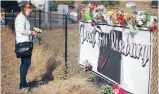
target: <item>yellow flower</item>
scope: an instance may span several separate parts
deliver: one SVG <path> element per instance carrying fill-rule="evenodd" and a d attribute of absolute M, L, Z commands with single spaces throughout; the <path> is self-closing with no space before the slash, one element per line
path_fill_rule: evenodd
<path fill-rule="evenodd" d="M 110 16 L 114 14 L 116 12 L 112 9 L 111 9 L 109 10 L 108 10 L 106 14 Z"/>
<path fill-rule="evenodd" d="M 113 11 L 108 11 L 107 14 L 110 15 L 108 16 L 113 15 Z"/>
<path fill-rule="evenodd" d="M 40 28 L 36 27 L 35 27 L 32 29 L 38 33 L 42 33 L 42 30 Z"/>
<path fill-rule="evenodd" d="M 130 18 L 129 14 L 125 14 L 127 15 L 124 15 L 124 19 L 127 20 L 128 20 L 129 16 Z"/>
<path fill-rule="evenodd" d="M 129 20 L 129 24 L 132 24 L 133 21 L 131 20 Z"/>

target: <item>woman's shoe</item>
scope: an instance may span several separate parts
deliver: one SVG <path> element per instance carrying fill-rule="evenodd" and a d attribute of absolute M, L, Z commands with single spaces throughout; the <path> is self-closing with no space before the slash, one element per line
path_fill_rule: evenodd
<path fill-rule="evenodd" d="M 28 91 L 27 92 L 31 90 L 31 87 L 29 85 L 25 84 L 26 85 L 20 85 L 20 89 L 24 91 Z"/>
<path fill-rule="evenodd" d="M 19 86 L 20 89 L 24 88 L 28 85 L 25 83 L 20 83 Z"/>

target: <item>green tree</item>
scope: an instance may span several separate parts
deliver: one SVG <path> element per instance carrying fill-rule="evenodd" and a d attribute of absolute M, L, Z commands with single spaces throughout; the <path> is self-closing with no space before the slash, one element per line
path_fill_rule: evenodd
<path fill-rule="evenodd" d="M 58 4 L 57 3 L 56 1 L 51 1 L 49 2 L 50 6 L 49 4 L 50 8 L 50 10 L 56 11 L 57 9 Z"/>
<path fill-rule="evenodd" d="M 88 1 L 83 1 L 82 4 L 86 4 L 85 5 L 96 2 L 96 3 L 104 5 L 114 5 L 119 4 L 119 1 L 110 1 L 112 0 L 104 1 L 90 1 L 86 0 Z"/>
<path fill-rule="evenodd" d="M 89 1 L 81 1 L 83 2 L 81 3 L 86 5 L 92 2 Z"/>
<path fill-rule="evenodd" d="M 157 8 L 158 4 L 158 0 L 151 0 L 153 1 L 149 4 L 152 6 L 156 6 Z"/>
<path fill-rule="evenodd" d="M 108 5 L 114 5 L 119 4 L 119 1 L 113 1 L 107 0 L 109 1 L 98 1 L 99 4 Z"/>
<path fill-rule="evenodd" d="M 70 5 L 74 5 L 75 2 L 73 1 L 56 1 L 58 5 L 59 4 L 65 4 Z"/>
<path fill-rule="evenodd" d="M 20 7 L 17 1 L 1 1 L 1 7 L 10 11 L 12 10 L 17 11 L 21 10 L 20 9 Z"/>

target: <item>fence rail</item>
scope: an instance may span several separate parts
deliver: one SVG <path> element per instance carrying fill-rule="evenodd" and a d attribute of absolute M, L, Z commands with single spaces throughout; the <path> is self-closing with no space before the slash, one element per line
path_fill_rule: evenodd
<path fill-rule="evenodd" d="M 32 27 L 31 28 L 34 26 L 36 26 L 42 29 L 52 29 L 53 25 L 63 25 L 64 27 L 65 21 L 65 13 L 58 14 L 57 12 L 46 12 L 39 10 L 34 10 L 28 18 L 28 20 L 29 20 Z M 20 11 L 18 12 L 16 11 L 15 13 L 14 9 L 12 12 L 9 12 L 5 11 L 5 26 L 7 25 L 12 29 L 12 33 L 14 30 L 14 24 L 16 16 L 20 13 Z M 72 24 L 76 22 L 77 22 L 77 18 L 76 16 L 72 16 L 68 14 L 67 15 L 67 24 Z M 45 18 L 46 17 L 49 19 L 45 20 Z"/>

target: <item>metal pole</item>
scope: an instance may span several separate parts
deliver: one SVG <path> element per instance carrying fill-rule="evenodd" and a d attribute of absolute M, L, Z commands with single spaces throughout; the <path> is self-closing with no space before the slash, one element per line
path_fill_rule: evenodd
<path fill-rule="evenodd" d="M 48 20 L 49 14 L 48 16 L 49 8 L 49 1 L 47 0 L 45 0 L 45 24 L 49 25 L 48 24 Z"/>
<path fill-rule="evenodd" d="M 63 27 L 65 23 L 64 24 L 65 18 L 64 9 L 63 11 L 63 18 L 62 16 L 63 22 Z"/>
<path fill-rule="evenodd" d="M 69 23 L 71 19 L 70 18 L 70 12 L 69 15 Z"/>
<path fill-rule="evenodd" d="M 39 27 L 41 30 L 41 10 L 39 10 Z"/>
<path fill-rule="evenodd" d="M 67 73 L 67 14 L 65 14 L 65 73 Z"/>
<path fill-rule="evenodd" d="M 36 26 L 36 11 L 35 9 L 34 21 L 34 26 Z"/>
<path fill-rule="evenodd" d="M 12 16 L 12 34 L 14 30 L 13 31 L 14 27 L 14 10 L 12 10 L 13 15 Z"/>
<path fill-rule="evenodd" d="M 5 27 L 7 24 L 6 25 L 7 22 L 7 18 L 6 20 L 7 16 L 6 18 L 7 9 L 5 9 Z"/>
<path fill-rule="evenodd" d="M 50 14 L 50 29 L 52 29 L 51 24 L 51 11 Z"/>

